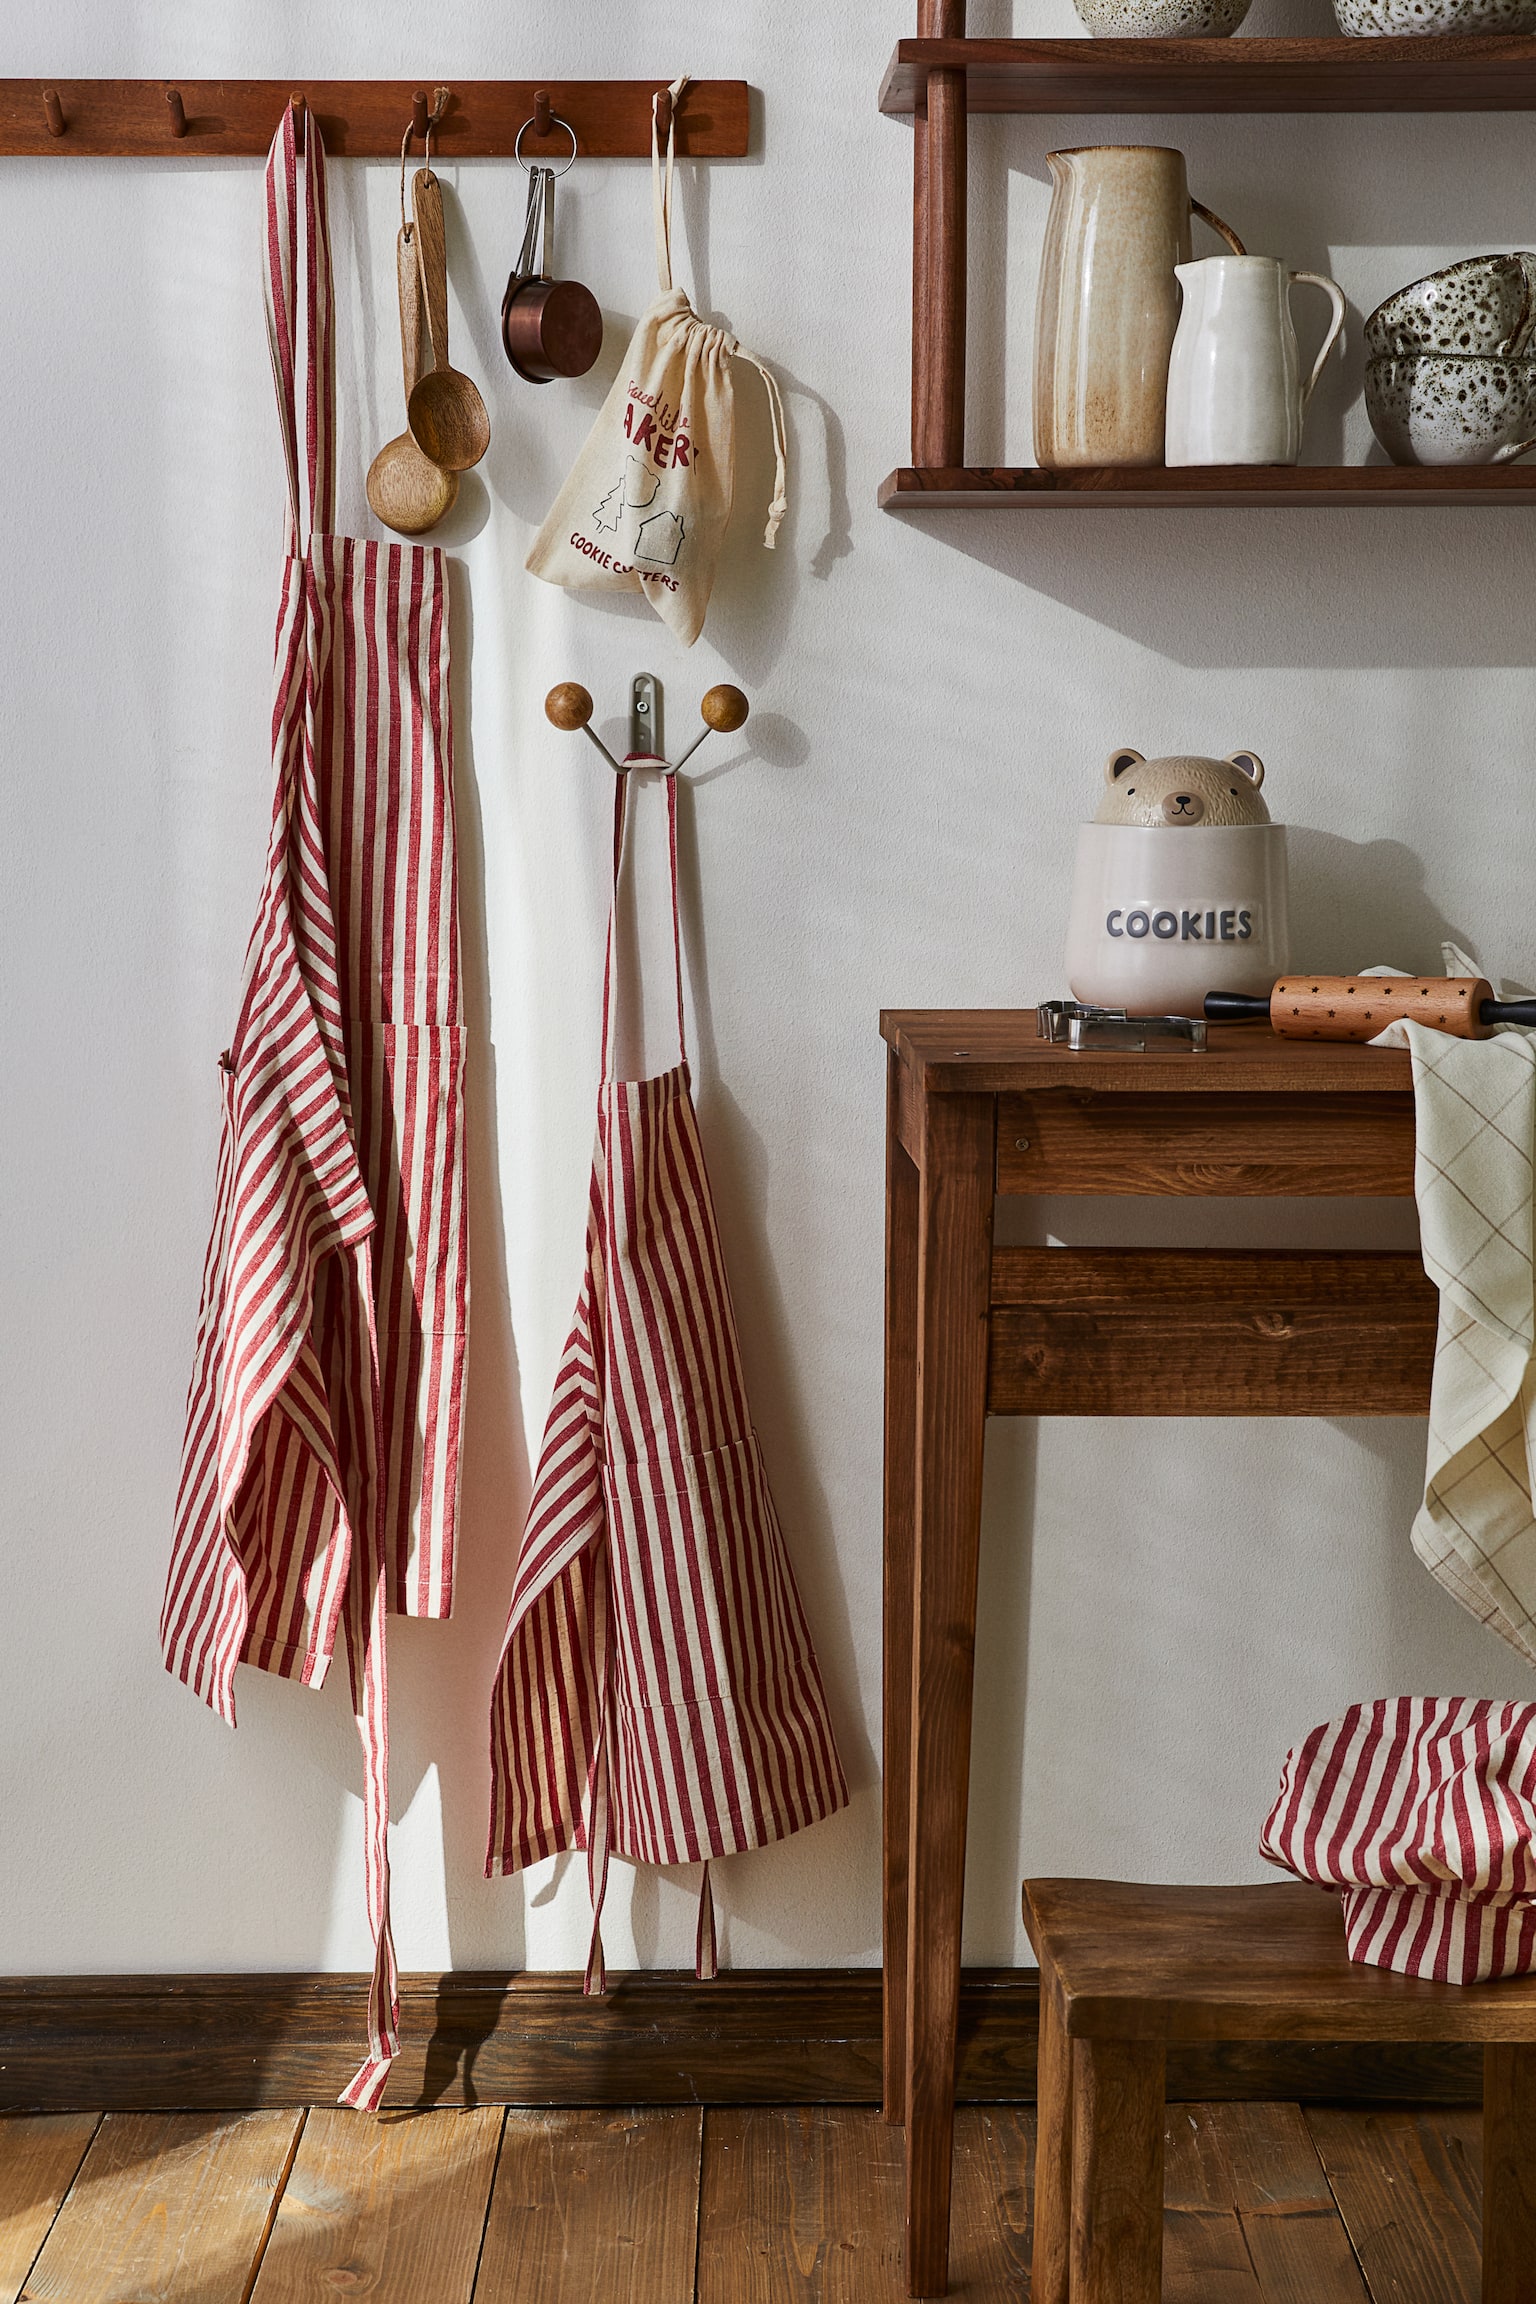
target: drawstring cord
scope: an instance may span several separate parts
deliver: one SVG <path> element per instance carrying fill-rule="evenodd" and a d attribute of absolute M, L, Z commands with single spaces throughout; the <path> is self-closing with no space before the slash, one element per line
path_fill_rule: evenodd
<path fill-rule="evenodd" d="M 769 507 L 764 542 L 766 548 L 773 549 L 779 527 L 787 510 L 787 451 L 785 422 L 779 386 L 771 370 L 752 353 L 737 345 L 733 348 L 761 375 L 767 393 L 775 463 L 775 483 L 774 494 Z"/>

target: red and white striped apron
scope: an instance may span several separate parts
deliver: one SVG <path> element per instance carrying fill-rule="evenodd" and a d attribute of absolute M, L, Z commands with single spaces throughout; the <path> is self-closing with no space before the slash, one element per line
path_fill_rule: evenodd
<path fill-rule="evenodd" d="M 487 1873 L 511 1873 L 565 1848 L 586 1847 L 594 1929 L 585 1989 L 604 1989 L 600 1920 L 610 1854 L 663 1866 L 705 1860 L 696 1967 L 702 1977 L 715 1973 L 714 1928 L 706 1860 L 769 1843 L 835 1812 L 848 1798 L 811 1639 L 778 1524 L 747 1403 L 741 1359 L 686 1061 L 677 888 L 675 780 L 665 779 L 679 1051 L 677 1067 L 650 1079 L 614 1079 L 610 1040 L 628 776 L 619 778 L 603 1024 L 604 1057 L 583 1281 L 544 1436 L 491 1707 L 492 1807 Z"/>
<path fill-rule="evenodd" d="M 249 947 L 240 1020 L 222 1064 L 223 1126 L 161 1637 L 166 1666 L 233 1725 L 235 1668 L 243 1661 L 315 1687 L 323 1681 L 344 1619 L 354 1707 L 363 1746 L 368 1909 L 375 1942 L 367 2060 L 341 2101 L 369 2109 L 380 2101 L 397 2041 L 398 2003 L 389 1921 L 385 1610 L 438 1618 L 450 1613 L 467 1306 L 462 1027 L 452 786 L 447 567 L 439 550 L 333 536 L 335 408 L 332 299 L 323 144 L 311 113 L 301 156 L 292 109 L 275 135 L 266 170 L 266 306 L 291 502 L 276 646 L 272 733 L 276 793 L 264 889 Z"/>
<path fill-rule="evenodd" d="M 1536 1972 L 1536 1704 L 1477 1699 L 1401 1697 L 1362 1703 L 1317 1728 L 1285 1758 L 1278 1797 L 1261 1833 L 1260 1854 L 1300 1877 L 1340 1891 L 1350 1959 L 1433 1981 L 1466 1984 Z"/>

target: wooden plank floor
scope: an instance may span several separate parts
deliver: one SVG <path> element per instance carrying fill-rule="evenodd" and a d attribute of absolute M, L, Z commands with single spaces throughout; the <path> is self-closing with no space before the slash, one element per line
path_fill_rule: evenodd
<path fill-rule="evenodd" d="M 0 2304 L 327 2304 L 353 2291 L 389 2304 L 777 2304 L 903 2304 L 900 2135 L 869 2109 L 802 2107 L 564 2111 L 404 2110 L 371 2118 L 336 2110 L 0 2117 Z M 1475 2304 L 1479 2293 L 1480 2115 L 1463 2109 L 1369 2110 L 1229 2102 L 1168 2107 L 1164 2292 L 1166 2304 Z M 951 2295 L 970 2304 L 1015 2304 L 1028 2294 L 1034 2115 L 1031 2106 L 962 2107 L 957 2119 Z"/>

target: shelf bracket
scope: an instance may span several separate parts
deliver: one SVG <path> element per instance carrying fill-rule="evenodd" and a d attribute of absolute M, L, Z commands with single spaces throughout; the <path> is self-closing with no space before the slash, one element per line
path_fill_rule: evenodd
<path fill-rule="evenodd" d="M 967 86 L 965 70 L 935 69 L 926 74 L 926 103 L 914 123 L 914 263 L 912 451 L 917 467 L 955 467 L 964 465 L 967 235 Z M 957 39 L 965 37 L 965 0 L 919 0 L 919 37 Z"/>

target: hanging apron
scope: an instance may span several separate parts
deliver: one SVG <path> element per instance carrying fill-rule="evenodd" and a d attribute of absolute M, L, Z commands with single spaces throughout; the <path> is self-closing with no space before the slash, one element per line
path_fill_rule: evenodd
<path fill-rule="evenodd" d="M 615 1079 L 610 1035 L 619 945 L 617 930 L 629 774 L 619 777 L 603 1018 L 603 1064 L 584 1276 L 547 1423 L 491 1706 L 492 1808 L 487 1873 L 510 1873 L 569 1847 L 586 1847 L 594 1933 L 584 1989 L 605 1989 L 600 1922 L 610 1854 L 664 1866 L 704 1860 L 695 1970 L 706 1978 L 716 1969 L 708 1858 L 762 1846 L 833 1813 L 848 1800 L 812 1642 L 781 1535 L 746 1400 L 741 1359 L 686 1061 L 677 887 L 675 779 L 665 779 L 679 1064 L 655 1078 Z"/>
<path fill-rule="evenodd" d="M 451 766 L 447 568 L 439 550 L 333 536 L 335 408 L 332 300 L 323 143 L 310 113 L 302 162 L 291 108 L 274 138 L 266 173 L 265 303 L 289 482 L 287 549 L 276 638 L 271 842 L 235 1036 L 222 1062 L 223 1125 L 161 1636 L 165 1665 L 233 1726 L 235 1669 L 242 1661 L 313 1687 L 323 1683 L 342 1621 L 363 1755 L 367 1898 L 376 1956 L 368 2007 L 369 2055 L 341 2102 L 376 2107 L 397 2045 L 398 2002 L 389 1917 L 385 1610 L 439 1618 L 450 1613 L 467 1306 L 461 1004 Z"/>

